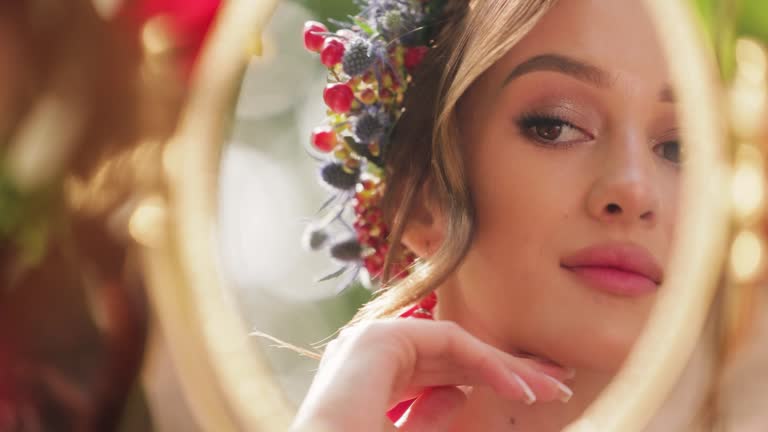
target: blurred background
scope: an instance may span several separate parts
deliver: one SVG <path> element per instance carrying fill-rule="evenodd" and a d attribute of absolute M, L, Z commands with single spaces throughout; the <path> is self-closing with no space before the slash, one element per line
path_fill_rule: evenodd
<path fill-rule="evenodd" d="M 220 203 L 221 252 L 225 273 L 237 287 L 238 304 L 251 328 L 300 346 L 309 348 L 328 337 L 352 317 L 357 308 L 370 297 L 370 291 L 357 284 L 335 295 L 349 279 L 344 277 L 323 282 L 317 280 L 339 269 L 326 254 L 306 251 L 300 245 L 304 228 L 330 195 L 318 182 L 317 164 L 307 151 L 312 129 L 323 123 L 327 111 L 322 97 L 327 71 L 315 54 L 305 51 L 301 34 L 304 23 L 309 20 L 321 21 L 333 29 L 329 19 L 345 20 L 354 10 L 351 0 L 307 0 L 280 2 L 264 37 L 264 56 L 252 60 L 244 76 L 240 93 L 233 115 L 232 134 L 223 152 L 221 164 Z M 288 350 L 270 349 L 271 342 L 254 338 L 262 343 L 291 399 L 299 403 L 306 390 L 317 363 Z"/>

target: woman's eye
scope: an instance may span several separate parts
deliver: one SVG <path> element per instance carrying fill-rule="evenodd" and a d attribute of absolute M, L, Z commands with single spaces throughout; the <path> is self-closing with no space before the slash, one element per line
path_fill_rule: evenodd
<path fill-rule="evenodd" d="M 520 125 L 524 133 L 536 141 L 547 144 L 563 144 L 592 139 L 591 137 L 583 131 L 564 120 L 553 118 L 535 117 L 533 118 L 527 118 L 522 120 Z"/>
<path fill-rule="evenodd" d="M 664 158 L 674 163 L 678 164 L 682 162 L 682 157 L 681 153 L 680 144 L 678 141 L 668 141 L 658 144 L 654 149 L 655 153 Z"/>

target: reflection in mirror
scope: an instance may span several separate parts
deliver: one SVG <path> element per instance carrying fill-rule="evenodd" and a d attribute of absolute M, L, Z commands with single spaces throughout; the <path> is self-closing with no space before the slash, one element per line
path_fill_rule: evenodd
<path fill-rule="evenodd" d="M 507 5 L 449 2 L 446 28 L 465 29 L 469 39 L 457 64 L 449 55 L 459 51 L 462 31 L 435 31 L 437 45 L 418 66 L 372 59 L 372 76 L 348 59 L 358 43 L 378 49 L 354 29 L 330 34 L 318 26 L 317 56 L 308 55 L 297 32 L 308 19 L 324 20 L 293 2 L 281 2 L 264 38 L 264 55 L 251 63 L 243 82 L 231 138 L 222 155 L 220 210 L 222 256 L 228 277 L 238 286 L 237 302 L 253 329 L 305 347 L 324 339 L 349 320 L 370 296 L 361 283 L 333 296 L 359 268 L 359 279 L 380 287 L 382 266 L 370 262 L 388 252 L 370 240 L 372 210 L 386 220 L 395 242 L 419 258 L 408 277 L 393 271 L 388 290 L 357 314 L 360 320 L 397 315 L 437 293 L 437 307 L 421 315 L 456 322 L 478 340 L 531 364 L 546 364 L 564 384 L 559 393 L 532 385 L 540 400 L 569 398 L 568 404 L 546 403 L 531 409 L 519 401 L 501 397 L 481 380 L 464 407 L 456 421 L 465 429 L 483 419 L 483 430 L 500 430 L 509 424 L 540 425 L 538 430 L 558 430 L 577 418 L 615 376 L 645 324 L 657 296 L 661 294 L 673 249 L 686 153 L 678 120 L 677 101 L 663 50 L 648 13 L 640 2 L 613 2 L 609 5 L 578 1 L 556 3 L 543 1 Z M 679 384 L 648 430 L 682 430 L 705 422 L 702 409 L 713 385 L 713 326 L 709 327 Z M 316 365 L 291 351 L 266 351 L 292 400 L 302 401 Z M 353 236 L 361 244 L 352 263 L 299 249 L 308 227 L 328 238 L 325 250 Z M 339 220 L 330 216 L 346 198 L 351 208 L 370 182 L 385 178 L 384 202 L 365 203 L 366 209 L 347 210 Z M 348 85 L 355 97 L 352 108 L 320 96 L 327 82 Z M 355 162 L 345 173 L 358 183 L 352 189 L 322 174 L 329 163 L 347 164 Z M 318 124 L 333 127 L 331 143 L 308 140 Z M 369 24 L 394 37 L 393 22 L 373 21 Z M 351 268 L 337 279 L 316 281 L 344 265 Z M 373 143 L 381 147 L 382 157 L 358 150 Z M 402 63 L 418 44 L 409 41 L 402 46 Z M 445 87 L 437 86 L 446 69 L 456 66 Z M 336 201 L 321 210 L 330 190 Z M 303 413 L 312 412 L 311 396 Z M 401 393 L 392 400 L 412 400 Z M 498 32 L 487 29 L 504 22 Z"/>
<path fill-rule="evenodd" d="M 719 62 L 725 103 L 715 103 L 699 46 L 685 36 L 690 23 L 676 2 L 657 1 L 651 15 L 637 2 L 451 0 L 401 3 L 370 0 L 372 17 L 343 32 L 327 19 L 357 13 L 349 0 L 281 1 L 244 77 L 240 75 L 247 40 L 273 10 L 271 1 L 229 0 L 219 13 L 219 0 L 167 1 L 73 0 L 69 2 L 0 2 L 0 223 L 0 430 L 285 430 L 292 415 L 258 353 L 266 352 L 286 394 L 300 410 L 295 426 L 319 419 L 335 430 L 377 430 L 385 410 L 393 420 L 412 407 L 400 430 L 426 430 L 447 422 L 462 430 L 557 430 L 586 412 L 568 431 L 641 430 L 685 430 L 764 431 L 768 324 L 764 265 L 767 60 L 766 6 L 760 1 L 695 1 Z M 347 323 L 380 286 L 389 287 L 357 319 L 401 314 L 417 318 L 355 327 L 327 347 L 317 345 Z M 353 180 L 359 204 L 337 218 L 323 203 Z M 324 364 L 274 347 L 264 334 L 324 353 Z M 386 227 L 394 240 L 392 278 L 381 275 Z M 731 123 L 727 165 L 716 155 L 722 119 Z M 707 179 L 685 194 L 677 188 L 698 165 Z M 721 286 L 704 332 L 698 333 L 716 279 Z M 673 271 L 676 245 L 683 244 L 688 271 Z M 419 257 L 407 278 L 395 266 L 410 255 Z M 442 134 L 433 148 L 430 133 L 438 110 Z M 386 181 L 385 201 L 376 202 L 376 180 Z M 453 61 L 460 62 L 441 88 L 439 78 Z M 239 84 L 241 95 L 230 111 L 228 98 Z M 221 123 L 233 124 L 222 149 Z M 302 241 L 335 256 L 302 250 Z M 424 19 L 426 28 L 397 38 Z M 335 90 L 320 97 L 329 78 Z M 670 53 L 667 73 L 661 45 Z"/>
<path fill-rule="evenodd" d="M 340 280 L 317 282 L 324 276 L 335 271 L 337 266 L 325 256 L 301 248 L 303 234 L 309 220 L 318 210 L 329 191 L 316 182 L 317 168 L 305 145 L 312 127 L 321 122 L 325 111 L 322 99 L 315 97 L 325 81 L 325 70 L 303 47 L 300 32 L 304 22 L 313 18 L 310 10 L 295 2 L 281 2 L 266 31 L 263 44 L 263 56 L 254 58 L 245 72 L 234 114 L 231 136 L 222 151 L 219 191 L 220 243 L 224 272 L 237 288 L 235 299 L 250 328 L 308 348 L 327 337 L 349 320 L 357 307 L 370 297 L 370 292 L 359 286 L 339 292 L 344 286 Z M 254 337 L 254 342 L 262 343 L 290 400 L 297 405 L 304 396 L 317 364 L 315 360 L 299 356 L 294 351 L 276 350 L 269 341 Z"/>

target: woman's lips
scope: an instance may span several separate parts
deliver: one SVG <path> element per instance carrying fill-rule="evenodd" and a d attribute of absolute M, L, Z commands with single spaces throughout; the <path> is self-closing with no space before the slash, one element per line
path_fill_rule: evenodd
<path fill-rule="evenodd" d="M 632 297 L 644 295 L 656 291 L 663 278 L 663 273 L 660 267 L 647 250 L 630 243 L 611 243 L 591 246 L 580 250 L 562 259 L 560 265 L 594 288 L 615 295 Z"/>
<path fill-rule="evenodd" d="M 589 285 L 598 289 L 614 294 L 631 297 L 638 296 L 655 291 L 657 288 L 657 284 L 646 277 L 638 274 L 608 267 L 593 267 L 586 266 L 580 267 L 568 268 L 575 274 L 588 282 Z"/>

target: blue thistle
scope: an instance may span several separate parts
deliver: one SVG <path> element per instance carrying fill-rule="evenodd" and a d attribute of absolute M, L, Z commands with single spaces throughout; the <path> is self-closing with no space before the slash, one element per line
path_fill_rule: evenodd
<path fill-rule="evenodd" d="M 384 129 L 377 117 L 367 114 L 365 114 L 357 120 L 355 127 L 355 134 L 359 141 L 366 143 L 371 142 L 383 134 Z"/>
<path fill-rule="evenodd" d="M 374 58 L 371 54 L 371 44 L 366 40 L 362 38 L 358 38 L 351 41 L 345 52 L 342 60 L 342 64 L 344 72 L 351 77 L 363 75 L 371 66 L 374 62 Z"/>
<path fill-rule="evenodd" d="M 308 227 L 304 234 L 304 244 L 307 249 L 314 251 L 324 248 L 329 238 L 328 233 L 323 229 L 319 229 L 315 227 Z"/>
<path fill-rule="evenodd" d="M 332 257 L 340 261 L 356 261 L 360 259 L 362 255 L 362 247 L 356 238 L 350 238 L 333 244 L 330 249 L 330 253 Z"/>
<path fill-rule="evenodd" d="M 358 180 L 360 173 L 360 169 L 355 169 L 348 172 L 340 163 L 330 162 L 322 167 L 320 173 L 322 180 L 329 185 L 337 189 L 344 190 L 348 190 L 354 188 Z"/>

